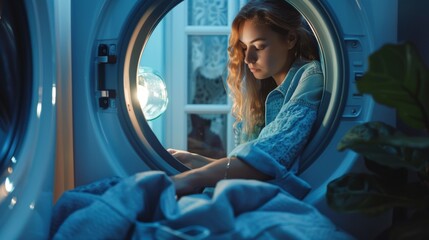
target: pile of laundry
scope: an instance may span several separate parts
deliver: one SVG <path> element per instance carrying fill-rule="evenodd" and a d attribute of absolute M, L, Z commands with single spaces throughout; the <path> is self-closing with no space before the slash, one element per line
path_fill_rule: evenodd
<path fill-rule="evenodd" d="M 354 239 L 350 235 L 339 229 L 327 218 L 310 205 L 303 202 L 276 186 L 272 184 L 254 180 L 223 180 L 218 183 L 211 194 L 204 193 L 185 196 L 177 199 L 173 183 L 165 173 L 158 171 L 149 171 L 136 174 L 126 178 L 109 178 L 65 192 L 54 206 L 51 228 L 51 239 L 83 239 L 87 238 L 96 239 Z"/>

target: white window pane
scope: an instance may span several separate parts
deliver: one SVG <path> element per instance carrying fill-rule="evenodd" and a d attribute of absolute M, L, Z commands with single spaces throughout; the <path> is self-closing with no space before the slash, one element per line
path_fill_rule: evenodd
<path fill-rule="evenodd" d="M 222 36 L 192 36 L 188 37 L 188 104 L 227 104 L 226 92 L 224 82 L 226 72 L 227 58 L 227 43 L 228 39 L 226 35 Z"/>
<path fill-rule="evenodd" d="M 226 128 L 227 124 L 227 116 L 223 114 L 188 114 L 188 151 L 212 158 L 221 158 L 226 156 L 226 142 L 227 132 Z"/>
<path fill-rule="evenodd" d="M 188 0 L 188 25 L 205 26 L 226 26 L 228 23 L 228 0 Z"/>

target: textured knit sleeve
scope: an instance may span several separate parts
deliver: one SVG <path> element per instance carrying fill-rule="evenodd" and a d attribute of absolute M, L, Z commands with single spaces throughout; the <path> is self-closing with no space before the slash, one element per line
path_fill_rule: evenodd
<path fill-rule="evenodd" d="M 323 87 L 323 78 L 321 72 L 316 68 L 310 67 L 300 74 L 299 80 L 290 100 L 284 104 L 275 119 L 263 128 L 258 138 L 250 142 L 237 147 L 230 155 L 236 156 L 257 169 L 266 174 L 272 176 L 280 182 L 289 173 L 290 168 L 304 148 L 308 140 L 313 125 L 317 116 L 317 110 L 320 100 Z"/>

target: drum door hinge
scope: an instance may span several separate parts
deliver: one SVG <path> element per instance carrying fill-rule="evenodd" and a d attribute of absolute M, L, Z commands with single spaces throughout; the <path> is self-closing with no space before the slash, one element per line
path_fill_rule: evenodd
<path fill-rule="evenodd" d="M 106 89 L 106 65 L 111 64 L 116 64 L 117 60 L 116 53 L 116 45 L 112 44 L 108 45 L 109 44 L 100 44 L 98 47 L 97 62 L 98 74 L 97 85 L 97 89 L 100 93 L 99 97 L 98 102 L 100 108 L 105 109 L 109 108 L 111 104 L 111 100 L 116 98 L 116 91 L 113 89 Z"/>

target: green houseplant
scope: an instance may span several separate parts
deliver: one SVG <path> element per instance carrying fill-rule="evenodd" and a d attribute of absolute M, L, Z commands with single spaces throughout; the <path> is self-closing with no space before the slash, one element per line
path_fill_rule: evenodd
<path fill-rule="evenodd" d="M 363 93 L 372 95 L 373 99 L 379 103 L 395 109 L 399 120 L 409 129 L 416 129 L 406 135 L 396 128 L 381 122 L 370 122 L 358 125 L 349 130 L 339 143 L 337 148 L 341 151 L 348 149 L 352 150 L 361 155 L 369 171 L 365 173 L 350 173 L 332 181 L 328 185 L 326 198 L 329 206 L 336 211 L 347 213 L 358 212 L 373 215 L 392 210 L 397 213 L 391 227 L 385 231 L 384 235 L 389 239 L 429 239 L 429 89 L 429 71 L 411 43 L 388 44 L 372 54 L 369 59 L 369 69 L 357 83 L 358 90 Z"/>

